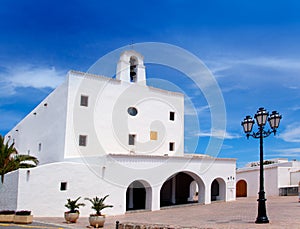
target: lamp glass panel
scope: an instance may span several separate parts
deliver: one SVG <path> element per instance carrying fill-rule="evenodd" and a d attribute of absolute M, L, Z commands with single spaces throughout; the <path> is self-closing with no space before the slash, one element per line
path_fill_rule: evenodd
<path fill-rule="evenodd" d="M 281 118 L 281 116 L 277 113 L 279 112 L 273 111 L 269 119 L 269 123 L 272 129 L 274 129 L 278 128 Z"/>
<path fill-rule="evenodd" d="M 278 128 L 280 123 L 281 117 L 281 116 L 277 117 L 276 116 L 275 123 L 275 127 Z"/>
<path fill-rule="evenodd" d="M 275 120 L 272 116 L 269 120 L 270 127 L 273 129 L 276 128 L 275 125 Z"/>
<path fill-rule="evenodd" d="M 250 116 L 247 116 L 242 123 L 243 128 L 245 133 L 248 133 L 252 131 L 253 124 L 254 122 Z"/>
<path fill-rule="evenodd" d="M 260 126 L 265 125 L 266 121 L 267 121 L 268 113 L 264 110 L 260 111 L 257 111 L 259 112 L 255 115 L 256 121 L 257 119 L 257 124 Z"/>

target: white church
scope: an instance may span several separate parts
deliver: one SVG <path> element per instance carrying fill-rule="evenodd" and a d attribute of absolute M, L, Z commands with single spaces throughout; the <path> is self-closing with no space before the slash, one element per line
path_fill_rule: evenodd
<path fill-rule="evenodd" d="M 73 71 L 68 72 L 65 82 L 59 86 L 5 136 L 6 140 L 13 142 L 19 153 L 32 155 L 38 158 L 40 163 L 36 168 L 19 170 L 6 174 L 4 182 L 0 187 L 0 210 L 31 210 L 34 216 L 63 217 L 63 212 L 67 210 L 64 206 L 68 197 L 74 199 L 81 196 L 81 202 L 85 202 L 84 197 L 107 196 L 106 203 L 114 206 L 103 211 L 105 215 L 116 215 L 135 210 L 159 210 L 163 207 L 184 204 L 196 203 L 209 204 L 213 201 L 233 201 L 236 196 L 235 178 L 236 174 L 236 159 L 215 158 L 207 155 L 184 153 L 184 94 L 147 86 L 146 73 L 142 55 L 132 50 L 122 52 L 116 68 L 116 78 Z M 80 208 L 81 216 L 88 216 L 91 212 L 90 205 Z"/>

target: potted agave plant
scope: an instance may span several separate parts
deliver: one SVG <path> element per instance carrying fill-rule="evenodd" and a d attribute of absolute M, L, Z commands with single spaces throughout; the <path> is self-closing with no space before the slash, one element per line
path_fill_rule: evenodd
<path fill-rule="evenodd" d="M 90 226 L 96 227 L 96 228 L 105 226 L 104 225 L 105 219 L 105 215 L 102 215 L 100 211 L 106 208 L 110 208 L 114 206 L 110 205 L 108 205 L 104 204 L 105 199 L 110 195 L 106 195 L 105 197 L 101 198 L 96 197 L 92 199 L 88 198 L 86 198 L 84 199 L 90 201 L 92 205 L 91 208 L 95 210 L 96 212 L 96 214 L 90 214 L 89 220 Z"/>
<path fill-rule="evenodd" d="M 83 203 L 78 203 L 78 202 L 81 197 L 79 197 L 75 200 L 67 199 L 67 204 L 64 206 L 70 210 L 64 213 L 64 215 L 65 219 L 67 223 L 76 223 L 76 222 L 79 217 L 79 207 L 81 206 L 85 206 L 85 204 Z"/>

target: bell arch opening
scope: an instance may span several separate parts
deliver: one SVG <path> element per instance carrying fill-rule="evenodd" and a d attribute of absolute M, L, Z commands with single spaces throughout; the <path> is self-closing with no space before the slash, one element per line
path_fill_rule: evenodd
<path fill-rule="evenodd" d="M 136 57 L 132 56 L 131 56 L 129 61 L 130 65 L 130 82 L 137 82 L 137 69 L 138 61 Z"/>

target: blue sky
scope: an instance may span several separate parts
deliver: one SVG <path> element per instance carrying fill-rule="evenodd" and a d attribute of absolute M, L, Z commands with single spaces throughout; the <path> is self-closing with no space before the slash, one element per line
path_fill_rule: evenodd
<path fill-rule="evenodd" d="M 239 167 L 250 161 L 258 160 L 258 141 L 254 139 L 246 139 L 240 125 L 241 120 L 247 115 L 253 115 L 261 105 L 270 111 L 277 110 L 282 114 L 283 118 L 276 137 L 271 136 L 265 140 L 265 158 L 282 157 L 292 159 L 300 159 L 300 43 L 300 3 L 296 1 L 223 1 L 219 0 L 209 1 L 185 1 L 181 0 L 165 1 L 78 1 L 74 0 L 58 1 L 32 1 L 2 0 L 0 11 L 0 134 L 4 134 L 15 125 L 58 85 L 63 81 L 67 71 L 71 69 L 85 71 L 102 56 L 113 50 L 131 43 L 148 42 L 163 42 L 175 45 L 187 50 L 195 55 L 205 63 L 214 75 L 222 91 L 227 111 L 227 127 L 225 140 L 219 156 L 237 158 Z M 209 109 L 201 92 L 193 89 L 190 82 L 185 82 L 180 74 L 171 70 L 147 65 L 148 76 L 164 79 L 181 86 L 191 99 L 198 113 L 201 128 L 197 132 L 189 131 L 189 124 L 186 125 L 186 148 L 189 152 L 190 137 L 199 137 L 197 152 L 203 153 L 210 135 L 209 116 Z M 164 72 L 163 76 L 158 74 Z"/>

